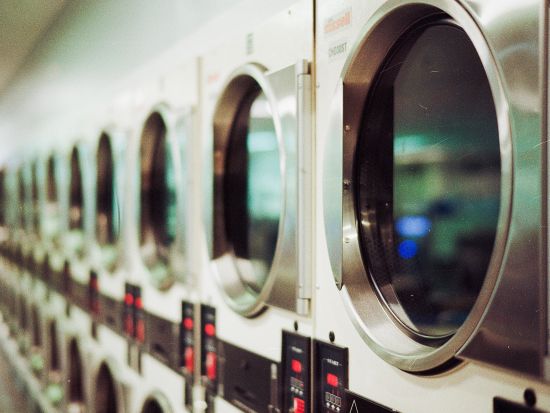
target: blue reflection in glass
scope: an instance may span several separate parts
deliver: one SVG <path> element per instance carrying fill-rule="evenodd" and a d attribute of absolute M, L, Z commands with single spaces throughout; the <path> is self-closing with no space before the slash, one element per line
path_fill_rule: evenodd
<path fill-rule="evenodd" d="M 399 244 L 398 248 L 398 252 L 401 258 L 408 260 L 414 258 L 417 254 L 418 250 L 418 246 L 417 245 L 414 241 L 410 240 L 404 240 Z"/>
<path fill-rule="evenodd" d="M 431 229 L 431 221 L 425 216 L 404 216 L 399 218 L 396 222 L 396 230 L 399 235 L 405 237 L 422 237 L 428 234 Z"/>

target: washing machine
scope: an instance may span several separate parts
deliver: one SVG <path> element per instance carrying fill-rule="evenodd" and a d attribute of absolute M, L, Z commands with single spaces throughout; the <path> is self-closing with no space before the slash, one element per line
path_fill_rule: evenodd
<path fill-rule="evenodd" d="M 124 336 L 122 323 L 123 319 L 122 315 L 125 289 L 125 273 L 123 268 L 124 256 L 124 243 L 121 230 L 121 224 L 124 211 L 123 207 L 124 169 L 124 150 L 127 144 L 128 134 L 124 128 L 109 122 L 102 130 L 95 142 L 93 158 L 94 169 L 93 190 L 94 195 L 93 206 L 94 233 L 90 257 L 90 265 L 92 269 L 92 276 L 95 280 L 92 286 L 97 294 L 91 294 L 90 308 L 96 321 L 95 332 L 98 343 L 106 348 L 110 349 L 111 356 L 120 363 L 125 363 L 127 359 L 127 340 Z"/>
<path fill-rule="evenodd" d="M 317 1 L 317 130 L 319 134 L 317 188 L 318 215 L 317 260 L 317 296 L 314 354 L 317 411 L 403 411 L 488 412 L 549 410 L 550 404 L 547 376 L 547 237 L 546 230 L 547 6 L 541 1 L 388 1 L 365 2 L 355 1 Z"/>
<path fill-rule="evenodd" d="M 63 148 L 55 147 L 46 152 L 43 178 L 45 182 L 44 193 L 44 207 L 42 211 L 42 223 L 41 228 L 45 254 L 43 267 L 52 274 L 62 274 L 64 267 L 64 259 L 62 251 L 62 236 L 66 232 L 68 223 L 62 218 L 68 216 L 68 206 L 65 201 L 68 195 L 67 163 L 65 159 Z M 39 258 L 36 266 L 40 265 Z"/>
<path fill-rule="evenodd" d="M 311 78 L 313 11 L 310 2 L 288 2 L 274 6 L 260 5 L 233 36 L 226 36 L 217 48 L 208 51 L 203 57 L 201 85 L 203 100 L 201 136 L 195 147 L 202 148 L 204 166 L 201 184 L 204 191 L 202 210 L 206 241 L 201 276 L 201 372 L 209 411 L 309 411 L 309 342 L 312 331 L 311 306 L 311 215 L 311 169 L 313 153 L 312 139 Z"/>
<path fill-rule="evenodd" d="M 196 374 L 194 348 L 196 304 L 199 300 L 196 288 L 197 256 L 193 230 L 198 225 L 193 220 L 194 201 L 191 192 L 194 182 L 191 177 L 189 167 L 192 161 L 191 140 L 197 126 L 196 113 L 198 98 L 198 72 L 196 59 L 179 60 L 175 55 L 169 66 L 174 69 L 149 72 L 138 80 L 144 99 L 140 119 L 128 147 L 128 175 L 127 210 L 127 278 L 125 308 L 126 320 L 125 331 L 130 340 L 129 362 L 151 387 L 163 382 L 162 389 L 172 412 L 192 411 L 194 403 L 198 401 L 194 387 Z M 137 404 L 144 403 L 141 394 Z"/>
<path fill-rule="evenodd" d="M 93 226 L 94 220 L 92 203 L 94 199 L 93 186 L 93 168 L 91 156 L 91 146 L 86 139 L 82 139 L 71 145 L 66 158 L 66 185 L 64 195 L 60 198 L 68 215 L 63 216 L 65 230 L 61 236 L 61 255 L 63 262 L 62 272 L 55 274 L 59 288 L 63 292 L 63 280 L 68 280 L 68 294 L 69 300 L 73 305 L 70 310 L 70 317 L 84 334 L 92 335 L 93 318 L 92 313 L 92 290 L 96 289 L 96 274 L 92 274 L 90 263 L 90 256 L 94 230 Z"/>

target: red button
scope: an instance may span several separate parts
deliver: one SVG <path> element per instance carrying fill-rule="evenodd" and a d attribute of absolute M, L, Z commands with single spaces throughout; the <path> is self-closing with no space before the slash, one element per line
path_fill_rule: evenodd
<path fill-rule="evenodd" d="M 134 301 L 133 297 L 130 293 L 126 293 L 128 294 L 125 294 L 125 304 L 128 306 L 132 306 Z"/>
<path fill-rule="evenodd" d="M 206 334 L 206 335 L 211 336 L 211 337 L 215 335 L 215 327 L 214 325 L 209 323 L 205 325 L 204 330 Z"/>
<path fill-rule="evenodd" d="M 297 373 L 301 373 L 302 371 L 302 363 L 298 360 L 293 359 L 291 362 L 291 368 L 293 372 Z"/>
<path fill-rule="evenodd" d="M 133 318 L 132 315 L 127 315 L 125 321 L 125 330 L 128 335 L 133 336 L 134 328 Z"/>
<path fill-rule="evenodd" d="M 142 309 L 143 307 L 143 305 L 141 297 L 137 297 L 135 300 L 135 307 L 138 309 Z"/>
<path fill-rule="evenodd" d="M 329 373 L 328 373 L 326 377 L 326 381 L 329 385 L 334 387 L 338 387 L 338 385 L 339 381 L 337 376 L 333 374 Z"/>
<path fill-rule="evenodd" d="M 140 342 L 144 342 L 145 340 L 145 325 L 143 320 L 138 320 L 136 328 L 136 339 Z"/>
<path fill-rule="evenodd" d="M 187 347 L 185 350 L 184 356 L 185 362 L 185 367 L 188 373 L 192 373 L 194 369 L 194 354 L 193 347 Z"/>
<path fill-rule="evenodd" d="M 216 361 L 217 357 L 215 353 L 211 352 L 208 352 L 206 356 L 206 373 L 209 380 L 216 380 L 217 370 L 217 365 Z"/>
<path fill-rule="evenodd" d="M 294 413 L 304 413 L 305 411 L 305 404 L 304 400 L 300 399 L 295 397 L 293 400 L 293 408 Z"/>
<path fill-rule="evenodd" d="M 188 317 L 189 318 L 185 318 L 183 324 L 186 330 L 192 330 L 194 325 L 193 320 L 192 318 Z"/>

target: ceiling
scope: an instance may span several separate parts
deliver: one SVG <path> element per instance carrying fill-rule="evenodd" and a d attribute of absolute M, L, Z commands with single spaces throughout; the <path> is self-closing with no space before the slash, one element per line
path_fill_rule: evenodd
<path fill-rule="evenodd" d="M 0 57 L 0 93 L 5 89 L 19 68 L 24 62 L 26 58 L 32 51 L 41 36 L 55 20 L 65 5 L 67 0 L 0 0 Z"/>

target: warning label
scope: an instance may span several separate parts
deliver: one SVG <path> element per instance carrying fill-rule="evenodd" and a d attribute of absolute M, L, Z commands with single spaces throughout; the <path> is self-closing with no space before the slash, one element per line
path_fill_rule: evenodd
<path fill-rule="evenodd" d="M 398 413 L 398 411 L 386 407 L 356 394 L 347 390 L 345 391 L 346 401 L 346 408 L 344 411 L 348 413 Z"/>

